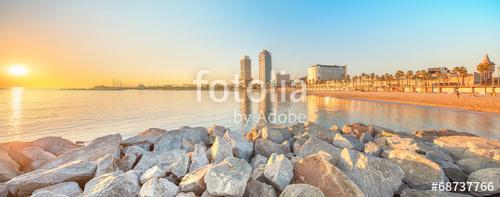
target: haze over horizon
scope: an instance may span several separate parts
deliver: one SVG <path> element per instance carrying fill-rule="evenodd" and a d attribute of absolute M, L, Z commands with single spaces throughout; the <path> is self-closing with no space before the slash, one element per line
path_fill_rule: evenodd
<path fill-rule="evenodd" d="M 191 83 L 199 70 L 208 69 L 212 72 L 207 78 L 230 80 L 239 70 L 239 60 L 244 55 L 250 56 L 252 63 L 252 74 L 256 79 L 258 75 L 258 54 L 263 48 L 271 51 L 274 71 L 286 70 L 294 78 L 305 76 L 307 67 L 316 64 L 347 64 L 349 74 L 370 73 L 393 73 L 397 70 L 417 70 L 438 66 L 467 66 L 469 72 L 475 71 L 475 67 L 487 52 L 493 62 L 500 63 L 500 1 L 481 0 L 477 1 L 366 1 L 362 2 L 344 1 L 321 2 L 299 1 L 226 1 L 222 0 L 193 2 L 183 1 L 59 1 L 3 0 L 0 4 L 0 88 L 19 86 L 38 88 L 67 88 L 90 87 L 101 84 L 110 85 L 113 79 L 118 79 L 129 85 L 146 84 L 176 84 Z M 24 65 L 29 71 L 23 76 L 10 75 L 7 70 L 13 65 Z"/>

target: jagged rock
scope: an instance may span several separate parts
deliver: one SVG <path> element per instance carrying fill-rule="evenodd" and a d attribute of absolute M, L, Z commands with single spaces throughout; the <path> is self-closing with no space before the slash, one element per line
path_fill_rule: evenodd
<path fill-rule="evenodd" d="M 317 138 L 325 141 L 330 142 L 334 139 L 333 138 L 337 133 L 330 130 L 322 127 L 322 126 L 315 124 L 311 124 L 306 128 L 306 132 L 312 137 L 316 137 Z"/>
<path fill-rule="evenodd" d="M 201 195 L 206 189 L 205 179 L 204 178 L 206 174 L 208 169 L 212 167 L 212 165 L 207 165 L 185 175 L 182 179 L 179 185 L 180 189 L 180 191 L 185 192 L 193 192 L 197 194 L 197 195 Z"/>
<path fill-rule="evenodd" d="M 2 183 L 0 183 L 0 197 L 7 197 L 9 192 L 8 191 L 8 190 L 4 184 Z"/>
<path fill-rule="evenodd" d="M 159 154 L 163 152 L 168 152 L 173 150 L 177 150 L 182 148 L 182 139 L 179 135 L 175 135 L 169 132 L 161 136 L 154 145 L 154 152 Z"/>
<path fill-rule="evenodd" d="M 417 141 L 413 138 L 405 137 L 403 138 L 397 135 L 393 136 L 384 138 L 386 139 L 386 144 L 393 149 L 397 149 L 406 150 L 423 153 L 433 150 L 432 147 L 429 146 L 420 141 Z"/>
<path fill-rule="evenodd" d="M 10 157 L 14 160 L 22 167 L 22 171 L 27 172 L 37 169 L 41 167 L 45 164 L 51 161 L 57 157 L 53 155 L 53 154 L 46 151 L 40 147 L 36 146 L 17 147 L 16 145 L 20 145 L 18 144 L 14 145 L 12 145 L 9 152 Z"/>
<path fill-rule="evenodd" d="M 280 146 L 283 153 L 283 154 L 287 155 L 291 153 L 292 151 L 291 152 L 291 147 L 289 141 L 287 140 L 285 140 Z"/>
<path fill-rule="evenodd" d="M 211 126 L 213 127 L 208 128 L 208 135 L 209 133 L 208 140 L 208 144 L 213 144 L 215 141 L 216 136 L 223 137 L 225 134 L 229 129 L 228 129 L 222 126 L 218 125 Z"/>
<path fill-rule="evenodd" d="M 228 157 L 221 163 L 209 168 L 204 178 L 207 188 L 208 193 L 211 195 L 239 196 L 243 196 L 252 168 L 250 164 L 249 164 L 244 160 L 232 157 Z"/>
<path fill-rule="evenodd" d="M 305 184 L 291 184 L 287 186 L 286 186 L 283 191 L 280 195 L 280 197 L 301 197 L 305 196 L 310 197 L 322 197 L 326 196 L 321 192 L 321 190 L 311 185 Z"/>
<path fill-rule="evenodd" d="M 177 193 L 176 197 L 197 197 L 195 193 L 191 192 L 181 192 Z"/>
<path fill-rule="evenodd" d="M 177 177 L 178 178 L 180 178 L 184 176 L 188 171 L 190 162 L 189 157 L 185 154 L 183 154 L 179 156 L 177 160 L 173 163 L 165 170 L 167 173 L 171 173 Z"/>
<path fill-rule="evenodd" d="M 269 127 L 271 126 L 266 126 L 261 129 L 262 137 L 263 139 L 272 141 L 279 144 L 283 143 L 285 140 L 285 139 L 282 134 L 280 130 L 273 128 Z"/>
<path fill-rule="evenodd" d="M 61 194 L 70 197 L 75 197 L 79 195 L 83 192 L 78 183 L 74 182 L 63 182 L 57 184 L 42 188 L 33 191 L 33 194 L 36 194 L 40 192 L 50 192 L 58 194 Z"/>
<path fill-rule="evenodd" d="M 279 155 L 275 153 L 273 153 L 270 157 L 265 167 L 264 174 L 265 177 L 268 183 L 270 183 L 275 188 L 280 191 L 282 191 L 283 190 L 285 186 L 289 184 L 293 177 L 293 165 L 291 162 L 285 155 L 281 154 Z"/>
<path fill-rule="evenodd" d="M 261 165 L 265 165 L 267 162 L 268 158 L 261 155 L 260 154 L 256 154 L 251 160 L 251 164 L 254 169 Z"/>
<path fill-rule="evenodd" d="M 39 192 L 35 194 L 31 195 L 31 197 L 68 197 L 67 195 L 61 194 L 56 193 L 48 191 L 41 191 L 43 192 Z"/>
<path fill-rule="evenodd" d="M 305 132 L 305 125 L 302 123 L 299 123 L 295 124 L 289 127 L 290 129 L 290 133 L 291 131 L 292 135 L 296 136 L 300 135 Z"/>
<path fill-rule="evenodd" d="M 243 134 L 239 132 L 235 131 L 228 130 L 224 135 L 224 139 L 230 144 L 233 154 L 235 157 L 243 159 L 247 161 L 250 159 L 253 154 L 253 147 L 254 147 L 253 143 L 249 140 L 243 137 Z"/>
<path fill-rule="evenodd" d="M 452 162 L 454 162 L 454 159 L 452 157 L 445 153 L 441 151 L 435 150 L 431 150 L 433 151 L 429 151 L 425 154 L 427 158 L 433 161 L 438 160 L 442 160 Z"/>
<path fill-rule="evenodd" d="M 95 177 L 85 184 L 84 192 L 82 193 L 81 197 L 91 197 L 110 196 L 131 197 L 135 197 L 139 191 L 140 187 L 137 176 L 133 173 L 125 173 L 122 171 L 116 171 L 111 173 L 100 175 L 102 176 Z"/>
<path fill-rule="evenodd" d="M 362 190 L 353 182 L 340 170 L 329 162 L 332 156 L 325 152 L 321 151 L 319 153 L 312 155 L 307 156 L 302 159 L 295 164 L 293 173 L 294 175 L 294 183 L 303 183 L 307 184 L 312 185 L 318 188 L 327 196 L 357 196 L 361 197 L 365 195 Z"/>
<path fill-rule="evenodd" d="M 292 145 L 292 152 L 297 153 L 301 149 L 303 145 L 309 138 L 297 137 L 296 135 L 294 138 L 294 141 Z"/>
<path fill-rule="evenodd" d="M 166 176 L 166 173 L 161 169 L 157 166 L 155 166 L 145 171 L 140 177 L 140 183 L 143 184 L 147 182 L 148 180 L 152 179 L 156 179 L 161 178 Z"/>
<path fill-rule="evenodd" d="M 480 186 L 476 187 L 472 187 L 472 189 L 471 193 L 472 193 L 478 196 L 485 196 L 496 195 L 500 194 L 500 168 L 488 168 L 484 169 L 478 170 L 470 174 L 467 180 L 467 182 L 480 182 L 480 184 L 486 184 L 486 187 L 482 187 Z M 488 184 L 492 185 L 492 187 L 488 187 Z"/>
<path fill-rule="evenodd" d="M 191 172 L 200 168 L 204 166 L 209 164 L 209 161 L 206 155 L 206 150 L 205 146 L 199 145 L 201 144 L 196 144 L 191 156 L 191 165 L 189 169 L 189 172 Z"/>
<path fill-rule="evenodd" d="M 483 158 L 467 158 L 457 161 L 457 165 L 463 169 L 466 174 L 469 174 L 473 172 L 481 169 L 490 168 L 500 168 L 500 161 L 496 161 L 491 159 Z"/>
<path fill-rule="evenodd" d="M 208 136 L 208 131 L 206 128 L 198 127 L 193 128 L 185 126 L 175 130 L 168 131 L 162 135 L 154 145 L 154 152 L 160 153 L 163 152 L 167 152 L 178 149 L 182 149 L 182 139 L 186 140 L 191 144 L 205 144 Z"/>
<path fill-rule="evenodd" d="M 343 149 L 337 167 L 343 171 L 368 197 L 375 196 L 392 196 L 394 192 L 398 190 L 401 184 L 404 174 L 403 170 L 395 164 L 385 159 L 374 157 L 368 157 L 359 152 L 349 149 Z"/>
<path fill-rule="evenodd" d="M 298 152 L 296 152 L 296 155 L 300 157 L 304 157 L 308 155 L 315 154 L 320 151 L 323 151 L 328 153 L 333 156 L 331 162 L 332 164 L 336 164 L 342 150 L 326 142 L 313 137 L 312 137 L 304 143 L 304 144 Z"/>
<path fill-rule="evenodd" d="M 439 137 L 434 139 L 434 143 L 443 149 L 453 157 L 456 161 L 466 158 L 483 158 L 495 160 L 500 162 L 500 141 L 490 140 L 486 138 L 482 137 L 468 136 L 448 136 L 444 137 Z"/>
<path fill-rule="evenodd" d="M 122 142 L 122 145 L 127 146 L 135 146 L 133 145 L 145 146 L 149 147 L 157 141 L 161 136 L 167 132 L 166 130 L 157 128 L 150 128 L 146 130 L 141 132 L 134 136 L 126 139 Z M 148 144 L 146 145 L 143 144 Z M 148 150 L 150 149 L 145 149 Z"/>
<path fill-rule="evenodd" d="M 228 141 L 222 137 L 219 137 L 217 136 L 214 143 L 211 148 L 210 154 L 212 163 L 217 164 L 223 161 L 225 158 L 234 156 L 230 145 Z"/>
<path fill-rule="evenodd" d="M 464 182 L 467 180 L 467 176 L 462 169 L 455 164 L 449 161 L 446 161 L 442 159 L 435 159 L 431 161 L 433 161 L 437 164 L 439 165 L 446 175 L 451 181 L 458 182 Z"/>
<path fill-rule="evenodd" d="M 4 182 L 7 181 L 20 174 L 19 169 L 20 168 L 19 164 L 12 159 L 8 154 L 7 152 L 0 148 L 0 182 Z"/>
<path fill-rule="evenodd" d="M 154 153 L 150 152 L 147 152 L 142 155 L 142 156 L 133 169 L 137 171 L 139 171 L 143 172 L 149 169 L 159 163 L 158 157 L 159 156 Z"/>
<path fill-rule="evenodd" d="M 247 183 L 247 184 L 244 195 L 246 197 L 276 197 L 276 192 L 273 187 L 265 183 L 256 180 L 252 180 Z"/>
<path fill-rule="evenodd" d="M 403 190 L 400 196 L 403 197 L 468 197 L 471 195 L 468 195 L 456 193 L 442 191 L 422 190 L 408 189 L 410 188 Z"/>
<path fill-rule="evenodd" d="M 259 154 L 265 156 L 265 157 L 269 157 L 272 153 L 276 153 L 281 154 L 283 153 L 281 148 L 280 144 L 274 142 L 269 140 L 262 139 L 258 138 L 260 139 L 255 140 L 255 154 Z"/>
<path fill-rule="evenodd" d="M 367 155 L 372 156 L 379 157 L 382 150 L 379 145 L 376 144 L 372 142 L 369 142 L 364 145 L 364 153 Z"/>
<path fill-rule="evenodd" d="M 374 137 L 372 136 L 373 135 L 367 132 L 364 133 L 362 133 L 359 138 L 359 139 L 361 143 L 366 143 L 370 142 L 374 140 Z"/>
<path fill-rule="evenodd" d="M 122 139 L 120 134 L 115 134 L 113 135 L 109 135 L 97 138 L 92 141 L 86 146 L 66 152 L 60 155 L 55 159 L 41 167 L 41 168 L 46 169 L 50 169 L 59 166 L 63 165 L 64 163 L 71 162 L 76 160 L 89 161 L 95 161 L 109 153 L 112 157 L 119 158 L 120 156 L 120 144 Z"/>
<path fill-rule="evenodd" d="M 98 176 L 118 170 L 117 161 L 117 159 L 108 154 L 98 160 L 97 163 L 97 168 L 94 176 Z"/>
<path fill-rule="evenodd" d="M 336 134 L 333 139 L 332 142 L 333 145 L 340 148 L 347 148 L 354 149 L 358 151 L 362 151 L 363 149 L 363 144 L 360 142 L 355 138 L 351 136 L 345 136 L 341 134 Z"/>
<path fill-rule="evenodd" d="M 135 146 L 129 146 L 125 148 L 124 149 L 124 156 L 120 159 L 117 161 L 117 165 L 120 170 L 125 171 L 132 170 L 130 169 L 134 168 L 134 165 L 142 155 L 149 151 L 147 151 L 143 149 L 138 146 L 134 145 Z"/>
<path fill-rule="evenodd" d="M 179 190 L 178 186 L 164 178 L 152 178 L 147 181 L 141 188 L 139 192 L 139 196 L 142 197 L 154 197 L 158 196 L 165 197 L 175 197 Z"/>
<path fill-rule="evenodd" d="M 258 181 L 266 182 L 266 179 L 264 174 L 265 170 L 265 165 L 261 165 L 253 169 L 251 174 L 250 176 L 250 180 L 260 180 Z"/>
<path fill-rule="evenodd" d="M 78 160 L 74 160 L 76 161 L 66 163 L 62 165 L 49 170 L 44 169 L 40 169 L 29 172 L 13 178 L 9 181 L 5 183 L 10 193 L 21 196 L 25 196 L 31 194 L 34 190 L 50 186 L 58 183 L 75 181 L 76 182 L 85 182 L 91 179 L 94 175 L 96 168 L 96 164 L 92 162 Z"/>
<path fill-rule="evenodd" d="M 182 139 L 181 142 L 181 149 L 185 150 L 189 152 L 192 152 L 194 150 L 194 146 L 188 141 L 186 139 Z"/>
<path fill-rule="evenodd" d="M 477 136 L 472 134 L 463 132 L 459 132 L 452 130 L 445 129 L 441 130 L 438 131 L 434 130 L 414 131 L 415 136 L 419 137 L 431 142 L 435 139 L 440 137 L 449 136 Z"/>
<path fill-rule="evenodd" d="M 75 144 L 72 142 L 68 140 L 61 137 L 58 137 L 51 136 L 47 137 L 41 138 L 31 142 L 34 146 L 36 146 L 40 147 L 44 150 L 56 156 L 60 155 L 63 153 L 80 147 L 80 145 Z"/>
<path fill-rule="evenodd" d="M 404 150 L 400 150 L 396 149 L 382 153 L 383 157 L 388 159 L 396 163 L 405 173 L 404 181 L 408 184 L 410 188 L 419 189 L 430 189 L 433 182 L 447 182 L 448 180 L 445 174 L 439 165 L 428 159 L 424 156 L 411 151 Z"/>

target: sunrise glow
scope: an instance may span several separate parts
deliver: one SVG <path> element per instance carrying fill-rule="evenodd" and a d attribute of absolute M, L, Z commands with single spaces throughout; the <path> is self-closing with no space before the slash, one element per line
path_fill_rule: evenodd
<path fill-rule="evenodd" d="M 8 68 L 8 70 L 9 74 L 15 76 L 23 76 L 27 74 L 28 73 L 28 69 L 25 66 L 21 65 L 14 65 Z"/>

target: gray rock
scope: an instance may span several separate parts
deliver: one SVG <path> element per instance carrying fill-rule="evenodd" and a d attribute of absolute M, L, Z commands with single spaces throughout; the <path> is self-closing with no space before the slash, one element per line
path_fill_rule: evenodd
<path fill-rule="evenodd" d="M 242 133 L 235 131 L 228 130 L 224 135 L 224 139 L 229 142 L 230 145 L 234 156 L 238 158 L 245 159 L 243 160 L 249 161 L 251 157 L 253 154 L 253 148 L 254 146 L 252 142 L 244 137 Z"/>
<path fill-rule="evenodd" d="M 382 150 L 380 146 L 372 142 L 369 142 L 364 145 L 364 153 L 369 156 L 372 156 L 379 157 Z"/>
<path fill-rule="evenodd" d="M 22 171 L 27 172 L 37 169 L 41 167 L 45 164 L 51 161 L 57 157 L 54 155 L 44 150 L 40 147 L 36 146 L 26 146 L 28 147 L 23 147 L 19 149 L 16 149 L 12 147 L 11 148 L 9 152 L 10 157 L 14 160 L 22 167 Z"/>
<path fill-rule="evenodd" d="M 68 197 L 67 195 L 56 193 L 48 191 L 41 191 L 43 192 L 39 192 L 35 194 L 31 195 L 31 197 Z"/>
<path fill-rule="evenodd" d="M 0 197 L 7 197 L 9 192 L 8 191 L 8 190 L 4 184 L 2 183 L 0 183 Z"/>
<path fill-rule="evenodd" d="M 323 151 L 328 153 L 333 156 L 331 162 L 332 164 L 336 164 L 341 153 L 342 149 L 336 147 L 322 140 L 313 137 L 306 141 L 299 151 L 295 154 L 300 157 L 306 157 L 304 156 L 315 154 L 319 152 L 319 151 Z"/>
<path fill-rule="evenodd" d="M 137 171 L 143 172 L 158 164 L 159 162 L 158 155 L 154 153 L 150 152 L 147 152 L 142 155 L 142 156 L 133 169 Z"/>
<path fill-rule="evenodd" d="M 167 173 L 171 173 L 177 177 L 178 178 L 182 178 L 188 171 L 190 162 L 189 157 L 185 154 L 183 154 L 179 156 L 177 160 L 173 163 L 165 170 Z"/>
<path fill-rule="evenodd" d="M 58 167 L 49 170 L 41 169 L 29 172 L 13 178 L 9 181 L 5 183 L 10 193 L 20 196 L 25 196 L 31 194 L 34 190 L 46 187 L 63 182 L 69 182 L 73 181 L 78 182 L 85 182 L 91 179 L 94 175 L 96 168 L 96 164 L 92 162 L 78 160 L 66 163 Z"/>
<path fill-rule="evenodd" d="M 259 138 L 255 140 L 255 150 L 254 148 L 255 154 L 259 154 L 265 156 L 265 157 L 269 157 L 272 153 L 276 153 L 281 154 L 283 153 L 281 148 L 280 144 L 274 142 L 269 140 Z"/>
<path fill-rule="evenodd" d="M 347 148 L 354 149 L 358 151 L 362 151 L 363 149 L 363 144 L 360 142 L 355 138 L 351 136 L 348 136 L 340 134 L 335 134 L 334 138 L 333 136 L 332 144 L 337 147 L 342 148 Z"/>
<path fill-rule="evenodd" d="M 263 139 L 272 141 L 279 144 L 283 143 L 285 140 L 285 139 L 282 134 L 280 130 L 273 128 L 269 126 L 266 126 L 261 129 L 262 137 Z"/>
<path fill-rule="evenodd" d="M 158 196 L 167 197 L 175 197 L 179 190 L 178 186 L 171 182 L 166 179 L 162 178 L 156 179 L 158 178 L 152 178 L 154 179 L 149 179 L 141 188 L 139 192 L 139 196 L 142 197 L 154 197 Z"/>
<path fill-rule="evenodd" d="M 264 174 L 265 170 L 265 165 L 261 165 L 253 169 L 251 174 L 250 176 L 250 180 L 256 180 L 260 181 L 265 182 L 267 181 Z"/>
<path fill-rule="evenodd" d="M 280 197 L 301 197 L 305 196 L 310 197 L 322 197 L 326 196 L 321 192 L 321 190 L 311 185 L 305 184 L 291 184 L 287 186 L 286 186 L 283 191 L 280 195 Z"/>
<path fill-rule="evenodd" d="M 138 146 L 134 145 L 135 146 L 129 146 L 123 149 L 124 155 L 124 156 L 117 161 L 117 165 L 120 170 L 125 171 L 131 170 L 134 166 L 138 160 L 138 159 L 142 157 L 142 155 L 149 152 L 143 149 Z"/>
<path fill-rule="evenodd" d="M 38 194 L 36 193 L 47 191 L 45 192 L 50 192 L 58 194 L 61 194 L 70 197 L 75 197 L 81 194 L 82 193 L 82 189 L 80 187 L 78 183 L 74 182 L 63 182 L 57 184 L 42 188 L 33 191 L 33 194 Z"/>
<path fill-rule="evenodd" d="M 452 162 L 439 159 L 435 159 L 434 162 L 439 165 L 446 175 L 451 181 L 458 182 L 464 182 L 467 180 L 467 176 L 462 169 Z"/>
<path fill-rule="evenodd" d="M 485 196 L 496 195 L 500 194 L 500 168 L 488 168 L 484 169 L 478 170 L 470 174 L 467 180 L 467 182 L 479 182 L 485 186 L 472 187 L 472 189 L 471 193 L 478 196 Z M 487 186 L 490 185 L 492 186 Z"/>
<path fill-rule="evenodd" d="M 19 168 L 20 168 L 19 164 L 10 157 L 7 152 L 0 148 L 0 182 L 4 182 L 7 181 L 20 174 Z"/>
<path fill-rule="evenodd" d="M 44 150 L 56 156 L 58 156 L 65 152 L 67 152 L 74 149 L 81 147 L 80 146 L 68 140 L 61 137 L 58 137 L 51 136 L 47 137 L 41 138 L 31 142 L 32 145 L 40 147 Z"/>
<path fill-rule="evenodd" d="M 265 167 L 264 174 L 265 177 L 268 183 L 270 183 L 275 188 L 280 191 L 282 191 L 285 187 L 285 186 L 289 184 L 293 177 L 293 166 L 291 162 L 286 156 L 282 154 L 279 155 L 275 153 L 270 156 L 270 157 Z"/>
<path fill-rule="evenodd" d="M 470 195 L 455 193 L 442 191 L 422 190 L 408 189 L 410 188 L 403 190 L 402 194 L 399 196 L 404 197 L 469 197 Z"/>
<path fill-rule="evenodd" d="M 429 151 L 425 154 L 427 158 L 433 161 L 440 160 L 448 161 L 451 162 L 455 162 L 455 161 L 452 157 L 445 153 L 441 151 L 435 150 L 431 150 L 433 151 Z"/>
<path fill-rule="evenodd" d="M 151 179 L 155 179 L 162 178 L 166 176 L 166 173 L 161 169 L 157 166 L 154 166 L 143 173 L 140 177 L 140 183 L 143 184 L 147 182 L 147 181 Z"/>
<path fill-rule="evenodd" d="M 500 168 L 500 161 L 496 161 L 491 159 L 485 158 L 467 158 L 457 161 L 457 165 L 463 169 L 466 174 L 469 174 L 473 172 L 481 169 L 490 168 Z"/>
<path fill-rule="evenodd" d="M 94 176 L 99 176 L 103 174 L 109 173 L 115 171 L 119 169 L 117 164 L 118 160 L 110 155 L 111 154 L 108 154 L 103 157 L 97 160 L 97 168 Z"/>
<path fill-rule="evenodd" d="M 358 185 L 360 189 L 364 192 L 366 196 L 392 196 L 394 192 L 398 190 L 402 182 L 404 175 L 403 170 L 395 164 L 385 159 L 374 157 L 368 157 L 361 153 L 351 149 L 343 149 L 337 167 L 343 171 L 352 181 Z"/>
<path fill-rule="evenodd" d="M 265 165 L 267 162 L 268 158 L 263 156 L 259 154 L 255 155 L 251 160 L 251 164 L 254 169 L 261 165 Z"/>
<path fill-rule="evenodd" d="M 181 192 L 177 193 L 176 197 L 197 197 L 195 193 L 191 192 Z"/>
<path fill-rule="evenodd" d="M 216 136 L 223 137 L 225 134 L 229 129 L 228 129 L 222 126 L 218 125 L 211 126 L 213 127 L 208 128 L 208 135 L 209 133 L 208 140 L 208 144 L 213 144 L 215 141 Z"/>
<path fill-rule="evenodd" d="M 157 153 L 168 152 L 173 150 L 177 150 L 182 148 L 182 140 L 181 136 L 173 134 L 174 133 L 164 133 L 166 134 L 162 135 L 154 145 L 154 152 Z"/>
<path fill-rule="evenodd" d="M 277 197 L 276 192 L 273 187 L 265 183 L 256 180 L 252 180 L 247 183 L 247 184 L 244 195 L 246 197 Z"/>
<path fill-rule="evenodd" d="M 281 151 L 282 149 L 283 154 L 287 155 L 291 153 L 292 152 L 291 150 L 291 146 L 288 140 L 286 140 L 280 145 L 281 147 Z"/>
<path fill-rule="evenodd" d="M 452 156 L 455 160 L 459 160 L 467 158 L 478 158 L 489 159 L 493 160 L 500 161 L 500 142 L 482 137 L 470 136 L 445 136 L 434 139 L 434 143 L 440 147 Z"/>
<path fill-rule="evenodd" d="M 207 190 L 210 195 L 237 196 L 243 196 L 252 168 L 250 164 L 249 164 L 244 160 L 232 157 L 228 157 L 221 163 L 209 168 L 204 178 L 207 188 Z"/>
<path fill-rule="evenodd" d="M 194 146 L 188 141 L 186 139 L 182 139 L 181 142 L 181 147 L 184 151 L 185 150 L 189 152 L 192 152 L 194 150 Z"/>
<path fill-rule="evenodd" d="M 211 148 L 210 155 L 211 153 L 211 159 L 212 163 L 217 164 L 221 162 L 226 158 L 228 157 L 232 157 L 233 155 L 232 149 L 228 141 L 222 137 L 219 137 L 217 136 L 214 143 Z"/>
<path fill-rule="evenodd" d="M 197 194 L 197 195 L 201 195 L 206 189 L 205 179 L 204 178 L 206 174 L 208 169 L 212 167 L 212 165 L 208 165 L 200 168 L 192 172 L 190 172 L 183 177 L 179 185 L 180 189 L 180 191 L 185 192 L 193 192 Z"/>
<path fill-rule="evenodd" d="M 366 143 L 370 142 L 374 140 L 374 137 L 368 132 L 364 132 L 366 133 L 362 133 L 359 139 L 361 141 L 359 142 Z"/>
<path fill-rule="evenodd" d="M 311 124 L 306 128 L 306 132 L 312 137 L 316 137 L 317 138 L 325 141 L 330 142 L 332 141 L 334 137 L 337 133 L 328 129 L 324 128 L 317 124 Z"/>
<path fill-rule="evenodd" d="M 115 171 L 115 172 L 104 174 L 98 177 L 95 177 L 85 184 L 84 191 L 81 196 L 84 197 L 93 197 L 110 196 L 131 197 L 135 197 L 139 191 L 140 187 L 137 176 L 133 173 L 125 173 L 122 171 Z"/>
<path fill-rule="evenodd" d="M 130 146 L 146 144 L 149 146 L 153 144 L 163 135 L 167 132 L 166 130 L 157 128 L 150 128 L 146 130 L 145 130 L 134 136 L 126 139 L 121 143 L 125 146 Z"/>
<path fill-rule="evenodd" d="M 189 169 L 189 172 L 191 172 L 209 164 L 209 161 L 206 155 L 206 148 L 203 146 L 199 144 L 196 144 L 192 153 L 191 158 L 191 165 Z"/>

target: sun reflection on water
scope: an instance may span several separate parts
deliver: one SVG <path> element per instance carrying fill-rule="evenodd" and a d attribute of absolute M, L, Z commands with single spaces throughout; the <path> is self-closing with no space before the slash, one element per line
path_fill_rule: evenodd
<path fill-rule="evenodd" d="M 19 133 L 19 127 L 23 118 L 22 102 L 23 98 L 23 93 L 24 89 L 20 87 L 14 87 L 16 88 L 11 88 L 11 108 L 10 119 L 9 119 L 11 130 L 9 130 L 13 133 Z"/>

